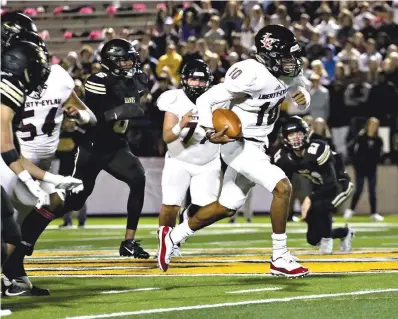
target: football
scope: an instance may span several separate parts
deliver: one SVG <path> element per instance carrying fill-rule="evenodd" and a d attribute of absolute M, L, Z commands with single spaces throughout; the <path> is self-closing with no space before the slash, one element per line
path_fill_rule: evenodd
<path fill-rule="evenodd" d="M 217 109 L 212 113 L 212 117 L 213 125 L 216 131 L 217 132 L 221 131 L 225 126 L 229 126 L 226 132 L 226 135 L 231 138 L 235 138 L 239 136 L 241 133 L 241 122 L 237 114 L 230 110 L 226 109 Z"/>

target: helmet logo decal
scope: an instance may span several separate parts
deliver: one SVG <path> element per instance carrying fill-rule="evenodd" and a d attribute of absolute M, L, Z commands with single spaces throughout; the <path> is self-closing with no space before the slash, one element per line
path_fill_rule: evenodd
<path fill-rule="evenodd" d="M 273 45 L 274 43 L 279 41 L 280 40 L 271 37 L 271 33 L 265 33 L 260 41 L 262 45 L 262 48 L 264 48 L 268 50 L 272 50 L 273 49 Z"/>

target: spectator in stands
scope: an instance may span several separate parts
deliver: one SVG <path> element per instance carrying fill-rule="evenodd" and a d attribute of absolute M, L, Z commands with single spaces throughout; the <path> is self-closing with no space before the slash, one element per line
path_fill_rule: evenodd
<path fill-rule="evenodd" d="M 92 73 L 92 65 L 94 56 L 94 52 L 90 45 L 84 45 L 80 50 L 80 62 L 82 69 L 83 75 L 88 75 Z"/>
<path fill-rule="evenodd" d="M 139 58 L 142 66 L 143 65 L 148 64 L 150 67 L 153 73 L 156 73 L 156 68 L 158 64 L 158 60 L 150 55 L 149 53 L 149 49 L 147 45 L 141 44 L 138 51 L 139 53 Z"/>
<path fill-rule="evenodd" d="M 375 27 L 371 23 L 375 16 L 368 12 L 366 12 L 363 16 L 363 26 L 360 30 L 360 32 L 364 35 L 365 39 L 374 38 L 376 37 L 377 31 Z"/>
<path fill-rule="evenodd" d="M 264 14 L 261 8 L 258 4 L 257 4 L 253 6 L 250 12 L 250 28 L 253 30 L 254 34 L 255 34 L 266 25 L 266 20 L 265 22 Z"/>
<path fill-rule="evenodd" d="M 310 22 L 310 17 L 308 14 L 304 13 L 302 13 L 300 17 L 299 23 L 303 28 L 303 36 L 308 39 L 311 39 L 312 35 L 315 30 L 311 23 Z"/>
<path fill-rule="evenodd" d="M 377 48 L 378 50 L 382 55 L 384 59 L 386 56 L 387 49 L 391 42 L 388 36 L 385 32 L 382 32 L 378 31 L 376 38 Z"/>
<path fill-rule="evenodd" d="M 250 49 L 254 44 L 254 35 L 255 35 L 254 31 L 251 27 L 250 17 L 251 16 L 247 15 L 244 17 L 243 24 L 241 30 L 241 45 L 247 49 Z"/>
<path fill-rule="evenodd" d="M 100 61 L 101 60 L 100 55 L 101 50 L 105 43 L 115 38 L 116 38 L 116 33 L 113 28 L 108 28 L 104 30 L 104 41 L 101 42 L 95 51 L 94 55 L 96 61 Z"/>
<path fill-rule="evenodd" d="M 298 42 L 300 45 L 302 49 L 302 55 L 305 56 L 306 56 L 306 52 L 305 50 L 309 43 L 309 39 L 305 38 L 303 35 L 303 29 L 304 29 L 300 24 L 296 23 L 294 26 L 294 33 Z"/>
<path fill-rule="evenodd" d="M 366 116 L 366 105 L 368 101 L 371 87 L 369 83 L 365 82 L 364 75 L 361 73 L 357 73 L 355 76 L 355 82 L 348 85 L 348 86 L 344 94 L 344 101 L 347 108 L 347 112 L 350 117 L 353 118 L 360 116 Z"/>
<path fill-rule="evenodd" d="M 328 89 L 321 85 L 321 79 L 319 75 L 315 73 L 313 73 L 310 78 L 311 83 L 312 83 L 310 91 L 311 98 L 310 109 L 310 115 L 314 118 L 320 117 L 325 119 L 329 119 L 330 111 L 329 105 L 330 101 Z"/>
<path fill-rule="evenodd" d="M 228 69 L 230 65 L 227 59 L 228 55 L 227 50 L 228 52 L 228 45 L 226 40 L 216 40 L 214 44 L 214 50 L 212 50 L 212 52 L 217 54 L 220 60 L 222 68 L 226 70 L 228 70 Z"/>
<path fill-rule="evenodd" d="M 321 58 L 323 54 L 324 48 L 320 41 L 320 33 L 318 30 L 314 30 L 314 31 L 312 35 L 311 42 L 306 46 L 305 51 L 309 60 L 310 61 L 314 60 L 319 59 Z"/>
<path fill-rule="evenodd" d="M 216 40 L 220 40 L 224 39 L 225 35 L 225 33 L 220 27 L 220 18 L 217 16 L 212 16 L 209 23 L 210 25 L 210 29 L 204 36 L 204 38 L 209 48 L 209 50 L 214 51 L 214 43 Z"/>
<path fill-rule="evenodd" d="M 184 49 L 181 66 L 180 67 L 180 71 L 184 66 L 184 65 L 190 61 L 197 59 L 202 59 L 202 57 L 199 52 L 197 46 L 197 40 L 195 37 L 191 36 L 192 37 L 189 37 L 185 46 Z"/>
<path fill-rule="evenodd" d="M 354 34 L 356 30 L 354 28 L 354 21 L 353 14 L 347 9 L 343 9 L 339 15 L 338 19 L 340 27 L 336 35 L 336 39 L 340 42 L 342 46 L 344 46 L 347 39 L 352 37 Z"/>
<path fill-rule="evenodd" d="M 228 51 L 231 52 L 236 52 L 238 55 L 240 60 L 241 59 L 246 59 L 248 56 L 248 52 L 249 52 L 248 48 L 244 47 L 241 43 L 241 34 L 239 33 L 232 32 L 231 39 L 232 37 L 231 45 Z"/>
<path fill-rule="evenodd" d="M 67 59 L 68 66 L 67 71 L 72 78 L 74 79 L 78 79 L 82 77 L 82 70 L 81 66 L 78 61 L 78 56 L 76 52 L 74 51 L 70 51 L 72 52 L 69 52 L 66 59 Z"/>
<path fill-rule="evenodd" d="M 208 58 L 213 52 L 210 51 L 206 42 L 204 39 L 198 39 L 197 41 L 197 45 L 198 51 L 201 56 L 204 59 L 202 60 L 207 60 Z"/>
<path fill-rule="evenodd" d="M 324 66 L 321 60 L 315 60 L 311 62 L 311 67 L 312 71 L 320 77 L 320 84 L 324 86 L 328 86 L 330 84 L 331 80 L 331 79 L 328 74 L 328 73 L 324 67 Z"/>
<path fill-rule="evenodd" d="M 157 47 L 156 43 L 152 40 L 152 35 L 151 30 L 147 29 L 144 33 L 141 40 L 141 45 L 146 45 L 148 48 L 149 52 L 149 56 L 151 56 L 155 58 L 155 59 L 159 59 L 160 57 L 161 56 L 165 54 L 165 51 L 162 51 L 162 49 Z"/>
<path fill-rule="evenodd" d="M 396 43 L 398 43 L 398 24 L 394 22 L 393 11 L 389 8 L 388 8 L 385 19 L 384 23 L 381 25 L 378 31 L 386 34 L 391 42 Z"/>
<path fill-rule="evenodd" d="M 335 74 L 335 70 L 337 61 L 337 57 L 335 55 L 335 49 L 333 45 L 328 45 L 325 49 L 324 57 L 322 57 L 321 61 L 328 75 L 328 79 L 329 81 L 333 79 Z"/>
<path fill-rule="evenodd" d="M 183 17 L 182 25 L 180 31 L 181 32 L 180 37 L 182 41 L 186 42 L 189 37 L 192 36 L 197 36 L 197 30 L 198 28 L 196 24 L 194 12 L 190 10 L 191 11 L 185 11 Z"/>
<path fill-rule="evenodd" d="M 335 20 L 332 16 L 332 14 L 331 10 L 328 5 L 324 3 L 325 4 L 322 4 L 318 11 L 320 15 L 321 21 L 315 28 L 315 30 L 319 32 L 320 36 L 320 43 L 326 43 L 326 39 L 329 33 L 336 33 L 336 32 L 339 28 L 339 27 Z"/>
<path fill-rule="evenodd" d="M 340 62 L 347 63 L 352 60 L 358 60 L 360 55 L 359 51 L 354 47 L 353 39 L 349 38 L 347 39 L 342 51 L 337 55 L 337 60 Z"/>
<path fill-rule="evenodd" d="M 333 151 L 336 151 L 336 149 L 333 142 L 332 135 L 325 119 L 318 117 L 313 121 L 311 139 L 319 139 L 325 141 L 330 147 Z"/>
<path fill-rule="evenodd" d="M 365 19 L 367 19 L 369 21 L 373 20 L 376 17 L 372 14 L 371 14 L 369 10 L 370 10 L 369 5 L 367 2 L 361 2 L 358 7 L 359 13 L 357 12 L 355 17 L 354 19 L 354 23 L 360 30 L 366 27 L 366 24 Z"/>
<path fill-rule="evenodd" d="M 215 53 L 212 53 L 209 57 L 207 61 L 205 59 L 205 61 L 209 66 L 210 70 L 212 73 L 214 78 L 212 84 L 217 84 L 223 82 L 225 77 L 226 71 L 222 66 L 219 56 Z"/>
<path fill-rule="evenodd" d="M 222 28 L 225 32 L 225 36 L 228 41 L 230 46 L 232 44 L 232 40 L 231 37 L 232 33 L 240 32 L 241 30 L 242 25 L 244 17 L 243 13 L 240 9 L 238 3 L 235 1 L 229 1 L 226 6 L 225 10 L 221 18 L 221 26 Z"/>
<path fill-rule="evenodd" d="M 208 24 L 212 15 L 220 15 L 218 10 L 213 8 L 210 0 L 202 0 L 201 3 L 201 8 L 198 19 L 199 22 L 202 27 L 201 29 L 200 36 L 203 37 L 205 33 L 209 30 Z"/>
<path fill-rule="evenodd" d="M 176 52 L 176 47 L 174 43 L 169 43 L 168 45 L 167 52 L 166 54 L 160 57 L 156 70 L 156 74 L 157 73 L 159 77 L 161 73 L 164 66 L 167 66 L 170 72 L 170 75 L 177 84 L 180 80 L 180 76 L 179 72 L 182 59 L 181 55 Z"/>
<path fill-rule="evenodd" d="M 377 118 L 373 117 L 367 120 L 365 127 L 353 141 L 350 145 L 353 153 L 353 163 L 355 171 L 355 182 L 356 188 L 352 200 L 350 209 L 346 210 L 344 215 L 345 219 L 350 219 L 354 213 L 357 204 L 363 190 L 365 178 L 368 180 L 369 198 L 371 209 L 371 214 L 370 216 L 372 221 L 383 221 L 384 219 L 381 215 L 377 213 L 377 200 L 376 196 L 377 174 L 377 167 L 380 161 L 382 155 L 383 143 L 378 134 L 379 122 Z"/>
<path fill-rule="evenodd" d="M 159 54 L 163 55 L 166 51 L 167 45 L 167 43 L 172 42 L 176 44 L 176 45 L 179 44 L 179 38 L 178 34 L 175 30 L 174 27 L 173 20 L 171 17 L 167 17 L 161 29 L 156 28 L 153 30 L 152 39 L 156 45 L 159 51 Z"/>
<path fill-rule="evenodd" d="M 360 58 L 359 59 L 359 67 L 360 71 L 364 72 L 368 72 L 369 70 L 369 63 L 371 59 L 376 62 L 380 65 L 383 58 L 381 54 L 376 50 L 376 42 L 374 39 L 370 38 L 366 41 L 366 52 L 361 54 Z"/>
<path fill-rule="evenodd" d="M 290 16 L 288 16 L 288 14 L 287 9 L 285 5 L 279 5 L 276 10 L 275 14 L 272 15 L 270 19 L 272 25 L 273 24 L 280 24 L 286 27 L 289 27 L 291 20 Z"/>
<path fill-rule="evenodd" d="M 362 33 L 360 32 L 356 32 L 353 37 L 353 42 L 354 46 L 359 52 L 361 54 L 366 52 L 366 44 L 365 39 Z"/>

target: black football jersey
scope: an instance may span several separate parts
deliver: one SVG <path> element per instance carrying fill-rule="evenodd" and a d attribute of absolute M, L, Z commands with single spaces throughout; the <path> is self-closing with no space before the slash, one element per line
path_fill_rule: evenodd
<path fill-rule="evenodd" d="M 129 120 L 122 120 L 107 122 L 105 120 L 104 113 L 118 106 L 128 103 L 139 103 L 140 95 L 145 89 L 142 83 L 135 78 L 130 79 L 126 79 L 114 76 L 107 72 L 100 72 L 90 76 L 85 83 L 85 104 L 93 111 L 97 118 L 97 125 L 89 129 L 84 142 L 88 143 L 96 149 L 107 150 L 116 149 L 127 145 L 126 135 L 129 125 Z"/>
<path fill-rule="evenodd" d="M 20 81 L 15 78 L 11 73 L 1 72 L 0 93 L 1 91 L 1 103 L 9 107 L 14 111 L 13 126 L 14 133 L 22 121 L 22 114 L 24 109 L 24 105 L 26 98 L 23 85 Z"/>
<path fill-rule="evenodd" d="M 283 148 L 276 152 L 272 159 L 273 163 L 282 169 L 290 179 L 295 172 L 310 180 L 313 185 L 313 191 L 310 196 L 311 200 L 317 199 L 324 195 L 329 196 L 333 196 L 338 191 L 339 185 L 335 167 L 336 166 L 336 162 L 329 145 L 325 142 L 320 140 L 314 140 L 307 146 L 303 157 L 298 157 L 294 152 L 290 152 Z"/>

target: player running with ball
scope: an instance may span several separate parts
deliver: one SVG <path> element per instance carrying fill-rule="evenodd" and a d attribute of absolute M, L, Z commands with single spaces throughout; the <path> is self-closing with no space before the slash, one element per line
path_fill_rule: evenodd
<path fill-rule="evenodd" d="M 273 200 L 271 205 L 272 239 L 273 252 L 271 262 L 271 274 L 289 277 L 300 277 L 308 274 L 308 269 L 300 265 L 287 249 L 286 223 L 291 193 L 291 184 L 283 171 L 278 167 L 270 163 L 270 159 L 266 152 L 268 145 L 268 136 L 272 131 L 279 114 L 279 106 L 289 92 L 299 108 L 304 109 L 310 105 L 310 97 L 301 80 L 303 63 L 300 57 L 300 46 L 291 30 L 279 25 L 268 25 L 259 31 L 255 38 L 257 53 L 254 58 L 236 63 L 228 70 L 224 82 L 211 88 L 196 101 L 199 117 L 199 124 L 207 130 L 207 137 L 211 143 L 221 144 L 221 154 L 228 167 L 226 171 L 220 196 L 218 200 L 200 209 L 193 217 L 174 228 L 164 226 L 159 228 L 159 252 L 158 263 L 161 270 L 166 271 L 169 265 L 174 246 L 195 232 L 220 220 L 234 215 L 238 208 L 242 206 L 250 189 L 256 184 L 261 185 L 273 193 Z M 242 138 L 235 140 L 225 135 L 225 130 L 215 133 L 212 121 L 212 111 L 218 104 L 229 101 L 229 108 L 237 114 L 242 124 Z"/>

